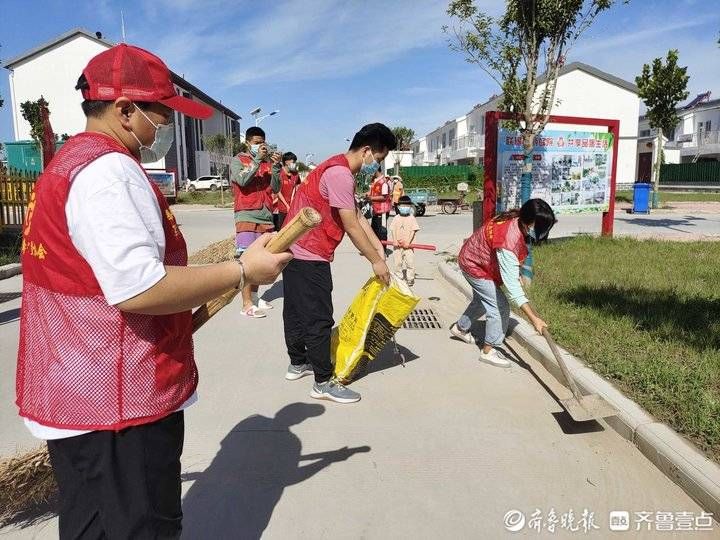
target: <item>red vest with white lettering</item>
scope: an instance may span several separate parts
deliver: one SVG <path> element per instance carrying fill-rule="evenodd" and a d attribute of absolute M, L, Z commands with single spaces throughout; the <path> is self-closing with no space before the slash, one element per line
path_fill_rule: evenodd
<path fill-rule="evenodd" d="M 462 271 L 474 278 L 491 280 L 500 286 L 502 282 L 496 253 L 496 249 L 504 249 L 514 252 L 521 264 L 528 254 L 525 238 L 520 229 L 518 217 L 501 221 L 489 220 L 479 228 L 465 241 L 458 257 L 458 263 Z"/>
<path fill-rule="evenodd" d="M 303 207 L 311 207 L 317 210 L 322 216 L 321 224 L 301 238 L 297 243 L 301 247 L 310 252 L 329 260 L 333 259 L 335 250 L 342 240 L 345 233 L 338 210 L 331 207 L 328 200 L 320 193 L 320 181 L 323 174 L 330 167 L 337 166 L 346 167 L 351 175 L 349 164 L 345 155 L 341 154 L 330 158 L 319 165 L 309 174 L 305 183 L 298 186 L 285 222 L 286 226 Z"/>
<path fill-rule="evenodd" d="M 232 183 L 234 195 L 234 211 L 251 210 L 259 210 L 265 207 L 272 210 L 273 204 L 271 183 L 272 171 L 272 167 L 270 163 L 264 161 L 259 164 L 259 167 L 254 177 L 244 187 L 234 182 Z M 253 167 L 253 157 L 249 154 L 245 153 L 241 153 L 236 156 L 246 169 Z"/>
<path fill-rule="evenodd" d="M 75 248 L 69 234 L 65 211 L 69 190 L 75 175 L 95 159 L 113 151 L 129 155 L 126 148 L 108 136 L 96 133 L 82 133 L 67 141 L 37 181 L 28 209 L 24 227 L 22 249 L 23 287 L 16 389 L 20 415 L 50 427 L 70 429 L 115 430 L 160 419 L 179 408 L 196 390 L 198 376 L 193 353 L 191 311 L 159 316 L 126 313 L 107 303 L 91 267 Z M 165 240 L 164 264 L 178 266 L 187 265 L 186 244 L 164 197 L 151 181 L 162 214 Z M 106 219 L 117 219 L 110 210 Z"/>

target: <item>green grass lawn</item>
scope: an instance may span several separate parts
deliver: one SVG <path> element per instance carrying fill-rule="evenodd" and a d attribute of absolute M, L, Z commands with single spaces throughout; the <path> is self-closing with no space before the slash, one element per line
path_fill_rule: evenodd
<path fill-rule="evenodd" d="M 678 202 L 720 202 L 720 193 L 688 192 L 668 192 L 660 191 L 660 199 L 661 203 Z M 632 191 L 617 191 L 615 199 L 618 202 L 625 202 L 632 203 L 633 197 Z"/>
<path fill-rule="evenodd" d="M 197 191 L 191 192 L 179 191 L 177 199 L 177 204 L 198 204 L 217 205 L 221 204 L 221 195 L 220 191 Z M 231 204 L 233 201 L 233 196 L 232 191 L 226 189 L 224 192 L 224 200 L 225 204 Z"/>
<path fill-rule="evenodd" d="M 716 460 L 720 460 L 720 282 L 717 278 L 717 269 L 720 262 L 720 242 L 685 243 L 578 237 L 539 247 L 535 252 L 535 279 L 528 294 L 559 343 L 612 381 L 655 416 L 689 438 Z"/>
<path fill-rule="evenodd" d="M 13 263 L 16 263 L 20 261 L 20 256 L 21 236 L 14 234 L 2 234 L 0 237 L 0 266 Z"/>

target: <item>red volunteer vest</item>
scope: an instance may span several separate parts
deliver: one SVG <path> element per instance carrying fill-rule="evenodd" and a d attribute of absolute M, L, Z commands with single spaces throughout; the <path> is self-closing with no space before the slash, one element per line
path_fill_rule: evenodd
<path fill-rule="evenodd" d="M 125 313 L 107 303 L 91 268 L 75 248 L 69 235 L 65 212 L 69 189 L 76 174 L 97 158 L 111 152 L 130 153 L 111 137 L 96 133 L 81 133 L 67 141 L 37 181 L 27 212 L 22 242 L 23 290 L 16 386 L 20 415 L 50 427 L 70 429 L 115 430 L 159 420 L 179 407 L 195 392 L 198 376 L 193 353 L 191 311 L 161 316 Z M 186 244 L 164 197 L 151 181 L 162 214 L 165 239 L 164 264 L 180 266 L 187 265 Z"/>
<path fill-rule="evenodd" d="M 286 201 L 290 203 L 294 187 L 297 183 L 298 178 L 297 174 L 287 174 L 284 168 L 280 172 L 281 180 L 281 192 Z M 290 210 L 284 206 L 282 202 L 278 200 L 278 207 L 280 212 L 286 213 Z"/>
<path fill-rule="evenodd" d="M 260 163 L 258 170 L 255 175 L 247 185 L 241 186 L 236 183 L 232 182 L 234 197 L 234 211 L 249 210 L 258 210 L 264 207 L 271 209 L 273 208 L 271 181 L 272 173 L 272 167 L 270 163 L 264 161 Z M 249 154 L 241 153 L 236 156 L 247 169 L 253 166 L 253 157 Z"/>
<path fill-rule="evenodd" d="M 297 190 L 285 222 L 286 226 L 303 207 L 311 207 L 317 210 L 322 216 L 322 223 L 300 239 L 297 244 L 308 251 L 329 260 L 333 259 L 335 250 L 342 240 L 345 233 L 338 210 L 331 207 L 328 201 L 320 192 L 320 181 L 323 174 L 328 168 L 335 166 L 341 166 L 349 169 L 349 164 L 345 155 L 341 154 L 332 157 L 317 166 L 308 176 L 305 183 L 300 185 Z"/>
<path fill-rule="evenodd" d="M 390 211 L 390 207 L 389 203 L 391 199 L 391 192 L 383 196 L 382 190 L 383 186 L 387 184 L 387 177 L 381 177 L 381 181 L 376 180 L 372 183 L 370 191 L 371 197 L 382 196 L 386 198 L 382 201 L 373 201 L 372 203 L 373 211 L 376 215 L 385 213 Z"/>
<path fill-rule="evenodd" d="M 458 262 L 462 271 L 474 278 L 491 280 L 501 286 L 502 281 L 495 251 L 499 249 L 505 249 L 513 252 L 522 264 L 528 254 L 525 238 L 520 230 L 518 218 L 501 221 L 489 220 L 465 241 L 458 257 Z"/>

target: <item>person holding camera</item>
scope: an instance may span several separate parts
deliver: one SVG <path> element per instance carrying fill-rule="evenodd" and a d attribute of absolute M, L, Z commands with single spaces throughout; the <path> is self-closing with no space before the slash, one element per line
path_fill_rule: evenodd
<path fill-rule="evenodd" d="M 230 179 L 234 194 L 234 213 L 236 236 L 236 256 L 240 256 L 260 236 L 275 229 L 273 217 L 273 194 L 278 194 L 281 188 L 280 171 L 282 166 L 281 155 L 277 152 L 271 153 L 265 140 L 265 132 L 255 125 L 246 131 L 246 143 L 248 150 L 240 153 L 230 161 Z M 252 318 L 261 318 L 266 316 L 265 312 L 273 307 L 267 302 L 258 298 L 258 286 L 247 284 L 242 291 L 243 304 L 242 315 Z"/>

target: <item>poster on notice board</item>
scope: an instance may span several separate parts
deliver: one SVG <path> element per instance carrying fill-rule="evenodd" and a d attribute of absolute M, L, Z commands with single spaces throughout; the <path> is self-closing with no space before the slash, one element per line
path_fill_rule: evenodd
<path fill-rule="evenodd" d="M 612 165 L 613 137 L 612 133 L 566 130 L 546 130 L 535 138 L 532 173 L 532 198 L 542 198 L 550 204 L 556 213 L 605 212 L 609 207 Z M 523 163 L 522 135 L 518 132 L 500 128 L 498 134 L 497 169 L 497 211 L 503 211 L 520 206 L 520 181 Z"/>

